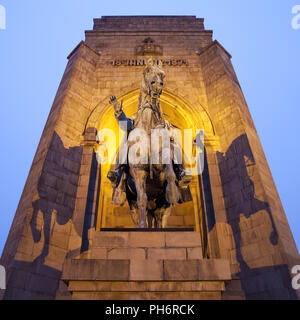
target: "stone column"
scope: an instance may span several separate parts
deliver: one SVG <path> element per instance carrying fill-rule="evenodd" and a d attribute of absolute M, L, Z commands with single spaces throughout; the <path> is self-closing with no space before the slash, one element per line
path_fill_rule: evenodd
<path fill-rule="evenodd" d="M 79 179 L 76 198 L 71 235 L 69 242 L 69 253 L 68 257 L 75 258 L 85 257 L 88 255 L 89 245 L 94 228 L 93 222 L 96 214 L 94 205 L 95 201 L 94 195 L 97 190 L 95 184 L 98 174 L 98 165 L 95 152 L 95 147 L 97 143 L 97 130 L 94 128 L 87 128 L 84 135 L 84 139 L 81 144 L 82 150 L 82 155 Z"/>
<path fill-rule="evenodd" d="M 219 243 L 217 227 L 216 221 L 221 222 L 222 218 L 221 216 L 223 211 L 223 220 L 225 222 L 224 205 L 223 201 L 219 201 L 219 199 L 222 199 L 222 190 L 219 176 L 218 171 L 216 155 L 216 151 L 219 145 L 219 139 L 215 136 L 205 136 L 205 161 L 203 174 L 204 190 L 206 205 L 207 224 L 209 244 L 210 248 L 210 258 L 221 258 L 222 256 L 219 247 Z M 223 208 L 223 210 L 219 210 Z"/>

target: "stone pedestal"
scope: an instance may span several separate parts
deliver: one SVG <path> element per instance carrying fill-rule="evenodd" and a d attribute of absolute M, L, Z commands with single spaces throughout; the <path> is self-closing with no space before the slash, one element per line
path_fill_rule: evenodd
<path fill-rule="evenodd" d="M 89 259 L 80 259 L 66 260 L 63 272 L 63 280 L 67 283 L 73 299 L 125 300 L 132 299 L 136 300 L 143 299 L 182 300 L 221 299 L 226 284 L 231 278 L 229 262 L 221 259 L 202 259 L 200 232 L 96 232 L 91 247 Z"/>

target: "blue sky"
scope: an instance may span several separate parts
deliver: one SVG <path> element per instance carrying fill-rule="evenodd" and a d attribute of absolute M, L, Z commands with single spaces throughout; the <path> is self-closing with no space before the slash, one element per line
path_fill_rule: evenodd
<path fill-rule="evenodd" d="M 0 253 L 4 245 L 43 129 L 67 61 L 66 57 L 79 42 L 84 39 L 84 30 L 92 29 L 94 18 L 106 15 L 194 15 L 205 18 L 205 27 L 214 31 L 214 36 L 233 56 L 232 60 L 260 138 L 295 239 L 300 249 L 300 218 L 298 200 L 300 196 L 299 188 L 300 176 L 299 162 L 300 156 L 298 140 L 299 136 L 300 96 L 300 30 L 294 30 L 291 25 L 293 6 L 300 4 L 300 0 L 242 0 L 223 0 L 145 1 L 55 0 L 26 0 L 0 0 L 0 4 L 6 8 L 7 30 L 0 30 L 0 135 L 1 143 L 0 174 Z"/>

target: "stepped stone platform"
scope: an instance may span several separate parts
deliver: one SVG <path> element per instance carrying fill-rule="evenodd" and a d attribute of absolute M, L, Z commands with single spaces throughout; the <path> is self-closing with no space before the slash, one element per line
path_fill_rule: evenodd
<path fill-rule="evenodd" d="M 229 261 L 218 259 L 202 259 L 201 240 L 199 232 L 184 231 L 170 232 L 162 232 L 110 231 L 104 232 L 95 232 L 91 247 L 90 254 L 87 258 L 71 259 L 67 260 L 64 266 L 62 279 L 68 284 L 68 289 L 72 294 L 72 299 L 123 300 L 133 299 L 138 300 L 156 299 L 164 300 L 186 300 L 221 299 L 227 282 L 231 279 Z"/>

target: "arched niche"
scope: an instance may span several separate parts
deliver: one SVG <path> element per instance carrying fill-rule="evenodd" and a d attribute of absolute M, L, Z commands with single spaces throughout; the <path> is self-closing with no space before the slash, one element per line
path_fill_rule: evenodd
<path fill-rule="evenodd" d="M 123 207 L 111 205 L 112 188 L 107 177 L 108 170 L 113 166 L 112 161 L 114 160 L 115 152 L 124 137 L 124 133 L 119 128 L 117 121 L 115 120 L 113 107 L 109 105 L 108 100 L 106 104 L 99 105 L 102 111 L 95 124 L 96 129 L 100 132 L 107 129 L 114 133 L 116 140 L 116 144 L 111 144 L 108 140 L 100 142 L 100 147 L 105 142 L 107 149 L 106 154 L 101 156 L 109 157 L 109 161 L 105 164 L 101 164 L 101 185 L 99 199 L 99 209 L 97 223 L 97 230 L 104 228 L 129 228 L 133 227 L 130 217 L 128 204 L 126 203 Z M 203 129 L 206 136 L 210 137 L 214 135 L 214 128 L 209 116 L 202 106 L 191 106 L 183 99 L 167 90 L 164 90 L 160 100 L 163 112 L 166 119 L 173 125 L 181 130 L 188 129 L 192 129 L 194 136 L 197 129 Z M 193 198 L 193 202 L 177 205 L 173 208 L 171 217 L 169 219 L 169 227 L 193 227 L 198 231 L 201 224 L 201 205 L 198 177 L 194 175 L 191 185 L 191 190 Z M 128 118 L 132 117 L 136 112 L 138 108 L 138 102 L 139 88 L 121 96 L 117 97 L 118 101 L 123 101 L 123 109 Z"/>

